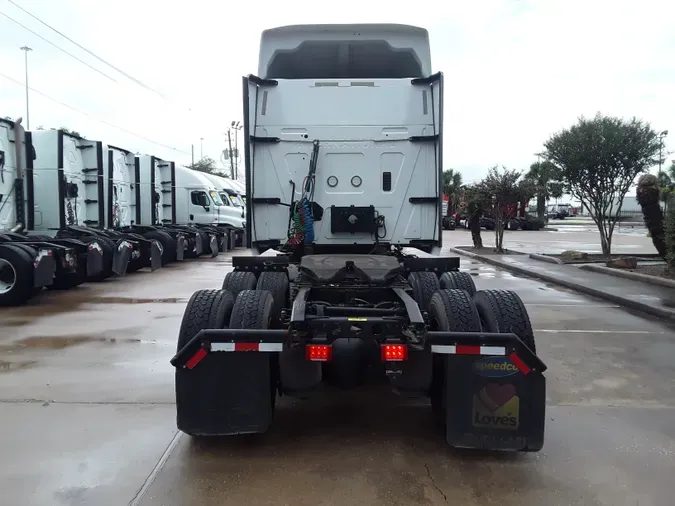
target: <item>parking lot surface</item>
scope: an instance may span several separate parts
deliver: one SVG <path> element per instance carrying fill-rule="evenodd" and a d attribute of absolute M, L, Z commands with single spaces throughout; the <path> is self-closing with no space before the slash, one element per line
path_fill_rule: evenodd
<path fill-rule="evenodd" d="M 263 436 L 195 441 L 176 432 L 172 358 L 184 306 L 194 289 L 219 287 L 231 264 L 226 254 L 214 259 L 203 259 L 59 293 L 46 293 L 25 307 L 0 311 L 0 416 L 4 429 L 0 435 L 2 505 L 141 505 L 145 506 L 272 505 L 444 505 L 671 505 L 675 458 L 675 333 L 668 326 L 627 312 L 608 303 L 463 259 L 461 268 L 472 274 L 479 289 L 504 288 L 517 291 L 528 307 L 537 340 L 538 355 L 547 363 L 547 433 L 543 450 L 535 454 L 500 454 L 449 449 L 433 425 L 427 403 L 399 397 L 380 384 L 352 392 L 333 392 L 312 401 L 281 399 L 273 428 Z"/>

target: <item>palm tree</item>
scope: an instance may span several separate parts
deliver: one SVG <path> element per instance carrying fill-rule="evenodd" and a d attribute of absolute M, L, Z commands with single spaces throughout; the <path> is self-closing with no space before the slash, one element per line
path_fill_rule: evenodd
<path fill-rule="evenodd" d="M 552 162 L 546 161 L 531 164 L 530 169 L 524 178 L 533 181 L 535 188 L 535 195 L 537 199 L 537 214 L 540 219 L 544 219 L 546 214 L 546 204 L 549 199 L 560 195 L 561 191 L 561 186 L 557 180 L 559 176 L 559 169 Z"/>
<path fill-rule="evenodd" d="M 457 206 L 459 202 L 460 194 L 462 186 L 462 177 L 461 173 L 452 169 L 447 169 L 442 173 L 443 181 L 443 193 L 449 197 L 447 212 L 447 216 L 450 216 Z"/>

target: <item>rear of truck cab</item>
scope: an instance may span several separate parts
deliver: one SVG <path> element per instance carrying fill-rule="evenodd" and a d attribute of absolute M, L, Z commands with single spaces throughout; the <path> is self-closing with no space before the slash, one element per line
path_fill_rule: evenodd
<path fill-rule="evenodd" d="M 545 416 L 545 364 L 536 356 L 532 328 L 522 300 L 512 291 L 477 290 L 471 275 L 459 271 L 459 258 L 436 256 L 442 245 L 441 186 L 443 134 L 443 75 L 432 73 L 427 30 L 411 26 L 384 25 L 312 25 L 285 27 L 264 31 L 261 41 L 259 75 L 243 78 L 248 240 L 256 256 L 236 256 L 220 290 L 201 290 L 192 295 L 184 315 L 175 356 L 177 427 L 194 436 L 264 433 L 273 421 L 277 395 L 309 397 L 326 385 L 349 389 L 369 382 L 371 372 L 381 373 L 399 394 L 429 398 L 430 410 L 451 446 L 500 450 L 537 451 L 542 448 Z M 195 312 L 199 307 L 210 307 L 208 314 Z"/>

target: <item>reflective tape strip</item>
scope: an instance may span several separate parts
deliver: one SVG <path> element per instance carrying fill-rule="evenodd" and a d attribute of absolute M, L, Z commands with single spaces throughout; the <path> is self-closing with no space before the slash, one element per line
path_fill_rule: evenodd
<path fill-rule="evenodd" d="M 252 351 L 265 352 L 281 352 L 283 349 L 283 343 L 231 343 L 211 343 L 211 351 L 216 352 Z"/>
<path fill-rule="evenodd" d="M 506 354 L 506 349 L 503 347 L 486 346 L 482 346 L 480 347 L 481 351 L 480 354 L 483 355 L 496 355 L 505 356 Z"/>
<path fill-rule="evenodd" d="M 499 356 L 506 356 L 506 348 L 493 346 L 466 346 L 444 345 L 432 345 L 431 348 L 432 353 L 463 355 L 476 355 Z"/>
<path fill-rule="evenodd" d="M 260 343 L 259 346 L 259 351 L 264 352 L 279 352 L 283 351 L 283 344 L 281 343 Z"/>
<path fill-rule="evenodd" d="M 235 351 L 235 343 L 211 343 L 211 351 L 215 351 L 213 352 L 219 351 L 230 352 Z"/>
<path fill-rule="evenodd" d="M 431 348 L 432 353 L 449 354 L 456 354 L 456 346 L 452 345 L 432 345 Z"/>

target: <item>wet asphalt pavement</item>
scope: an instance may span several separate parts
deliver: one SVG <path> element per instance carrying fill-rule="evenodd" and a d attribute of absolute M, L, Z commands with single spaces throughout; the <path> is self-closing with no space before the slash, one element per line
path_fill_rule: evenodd
<path fill-rule="evenodd" d="M 500 454 L 450 450 L 432 424 L 429 407 L 422 401 L 399 398 L 380 386 L 305 402 L 283 399 L 278 406 L 276 423 L 265 436 L 197 441 L 176 432 L 171 358 L 184 306 L 194 289 L 219 287 L 229 266 L 225 255 L 78 288 L 62 294 L 45 293 L 26 307 L 0 311 L 0 417 L 3 429 L 0 435 L 0 505 L 180 506 L 238 505 L 516 505 L 523 506 L 586 505 L 671 505 L 675 464 L 675 333 L 665 325 L 636 316 L 610 304 L 463 259 L 462 268 L 472 273 L 478 287 L 516 289 L 528 307 L 537 339 L 538 355 L 547 363 L 548 399 L 546 440 L 542 451 L 535 454 Z"/>

